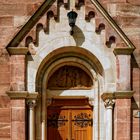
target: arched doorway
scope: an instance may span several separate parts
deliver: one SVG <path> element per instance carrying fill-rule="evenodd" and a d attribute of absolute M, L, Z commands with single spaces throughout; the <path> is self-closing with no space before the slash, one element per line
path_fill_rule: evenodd
<path fill-rule="evenodd" d="M 78 99 L 74 97 L 72 98 L 69 97 L 69 98 L 62 99 L 64 98 L 55 98 L 53 99 L 53 103 L 49 106 L 47 108 L 47 140 L 92 140 L 92 134 L 93 116 L 93 108 L 87 103 L 88 99 L 84 98 L 83 99 L 81 98 Z"/>
<path fill-rule="evenodd" d="M 80 90 L 91 89 L 93 85 L 93 81 L 89 75 L 83 70 L 80 68 L 76 66 L 72 66 L 67 64 L 61 67 L 54 72 L 53 73 L 50 77 L 47 84 L 47 89 L 50 90 L 55 91 L 55 95 L 49 95 L 53 97 L 51 97 L 52 102 L 47 107 L 47 140 L 92 140 L 92 134 L 93 114 L 93 106 L 89 104 L 89 99 L 85 96 L 76 96 L 76 91 L 75 92 L 75 96 L 71 96 L 71 94 L 69 93 L 67 97 L 66 95 L 61 97 L 62 92 L 66 91 L 64 90 L 69 90 L 69 92 L 72 90 Z"/>
<path fill-rule="evenodd" d="M 40 98 L 38 100 L 38 105 L 35 111 L 39 113 L 36 116 L 36 135 L 37 139 L 42 140 L 48 140 L 49 138 L 47 131 L 49 131 L 48 126 L 48 114 L 53 114 L 51 108 L 55 106 L 54 112 L 62 112 L 63 117 L 63 113 L 70 114 L 77 112 L 79 113 L 73 116 L 79 116 L 79 114 L 84 113 L 90 112 L 89 115 L 92 115 L 87 119 L 92 120 L 93 125 L 89 126 L 90 130 L 89 137 L 90 140 L 96 139 L 93 137 L 97 137 L 98 133 L 97 130 L 99 126 L 99 96 L 100 88 L 99 83 L 103 84 L 102 78 L 103 72 L 102 66 L 95 56 L 91 54 L 85 50 L 80 48 L 70 49 L 70 47 L 66 47 L 59 49 L 54 52 L 45 58 L 40 67 L 37 74 L 37 80 L 36 87 L 40 94 Z M 54 103 L 57 98 L 61 99 L 65 108 L 65 102 L 70 103 L 66 105 L 69 109 L 64 109 L 57 107 Z M 85 105 L 81 104 L 76 104 L 75 111 L 71 111 L 74 107 L 69 100 L 79 102 L 81 103 L 81 99 L 87 101 Z M 68 131 L 69 136 L 65 136 L 64 139 L 69 138 L 67 139 L 73 138 L 72 129 L 69 129 Z M 69 75 L 74 75 L 75 78 L 67 78 L 66 81 L 64 77 Z M 69 126 L 72 125 L 70 122 L 75 119 L 69 119 L 68 122 Z M 72 117 L 71 115 L 67 115 L 68 118 Z M 54 114 L 57 118 L 58 118 L 58 114 Z M 87 109 L 84 109 L 86 105 Z M 55 122 L 57 120 L 51 120 Z M 58 79 L 54 81 L 53 79 Z M 94 129 L 91 127 L 94 126 Z M 78 73 L 77 75 L 74 73 Z M 57 105 L 60 106 L 60 104 Z M 85 130 L 80 130 L 83 131 Z M 84 138 L 84 133 L 83 136 Z"/>

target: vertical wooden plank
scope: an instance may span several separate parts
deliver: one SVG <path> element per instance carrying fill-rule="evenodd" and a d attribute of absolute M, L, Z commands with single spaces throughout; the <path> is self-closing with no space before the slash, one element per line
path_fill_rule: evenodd
<path fill-rule="evenodd" d="M 74 139 L 75 140 L 91 140 L 92 138 L 92 127 L 90 119 L 92 119 L 92 110 L 86 109 L 87 110 L 80 109 L 78 110 L 73 110 L 72 113 L 72 140 Z M 89 119 L 88 121 L 86 120 Z"/>

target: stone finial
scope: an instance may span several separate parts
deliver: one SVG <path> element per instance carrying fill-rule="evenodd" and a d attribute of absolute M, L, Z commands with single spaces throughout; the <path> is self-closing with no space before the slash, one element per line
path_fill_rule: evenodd
<path fill-rule="evenodd" d="M 115 100 L 113 99 L 106 99 L 104 102 L 105 107 L 109 109 L 109 108 L 112 109 L 114 104 L 115 104 Z"/>
<path fill-rule="evenodd" d="M 29 100 L 28 99 L 27 104 L 29 107 L 30 108 L 32 109 L 33 108 L 36 106 L 36 101 L 34 100 Z"/>

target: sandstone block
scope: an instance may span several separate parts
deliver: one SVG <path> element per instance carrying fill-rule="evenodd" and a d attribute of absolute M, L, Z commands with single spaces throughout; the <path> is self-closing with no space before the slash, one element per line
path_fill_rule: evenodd
<path fill-rule="evenodd" d="M 0 15 L 9 15 L 7 16 L 14 15 L 26 15 L 26 5 L 24 4 L 0 4 Z"/>
<path fill-rule="evenodd" d="M 0 122 L 2 122 L 9 123 L 10 121 L 10 108 L 0 108 Z"/>
<path fill-rule="evenodd" d="M 2 16 L 4 17 L 0 17 L 0 26 L 13 26 L 13 17 L 11 16 Z"/>
<path fill-rule="evenodd" d="M 22 26 L 28 21 L 29 17 L 27 16 L 14 16 L 14 20 L 13 23 L 14 21 L 14 26 L 17 27 L 21 27 Z"/>
<path fill-rule="evenodd" d="M 133 133 L 139 133 L 140 132 L 140 128 L 139 121 L 136 122 L 138 123 L 133 123 L 133 128 L 132 126 L 133 130 Z M 138 119 L 137 118 L 137 120 L 138 120 Z"/>
<path fill-rule="evenodd" d="M 12 127 L 11 131 L 12 135 L 12 140 L 25 140 L 25 123 L 23 122 L 12 122 Z"/>
<path fill-rule="evenodd" d="M 6 27 L 2 26 L 4 27 L 0 26 L 0 36 L 3 37 L 8 38 L 8 35 L 10 35 L 15 32 L 13 27 L 8 26 L 10 27 Z M 6 43 L 6 42 L 5 41 L 5 43 Z"/>
<path fill-rule="evenodd" d="M 26 3 L 33 3 L 40 2 L 44 2 L 44 0 L 19 0 L 21 1 L 17 0 L 0 0 L 0 4 L 12 4 L 19 3 L 17 4 Z"/>
<path fill-rule="evenodd" d="M 31 15 L 40 7 L 41 3 L 36 3 L 34 4 L 28 4 L 27 7 L 27 15 Z"/>
<path fill-rule="evenodd" d="M 11 100 L 11 106 L 14 107 L 20 107 L 25 108 L 25 100 L 23 99 L 15 99 Z"/>
<path fill-rule="evenodd" d="M 5 92 L 1 95 L 0 96 L 0 107 L 3 108 L 10 108 L 10 100 L 8 96 L 4 94 L 6 93 Z M 2 87 L 1 85 L 0 88 Z"/>
<path fill-rule="evenodd" d="M 139 11 L 140 13 L 140 9 L 139 6 L 127 4 L 117 4 L 116 7 L 117 5 L 116 9 L 117 15 L 121 16 L 125 16 L 123 15 L 128 16 L 133 16 L 131 15 L 135 16 L 139 16 L 138 17 L 140 16 Z"/>
<path fill-rule="evenodd" d="M 128 28 L 129 27 L 131 28 L 136 27 L 134 28 L 139 27 L 140 23 L 140 18 L 136 16 L 120 16 L 118 15 L 116 19 L 117 23 L 123 28 L 127 27 Z"/>
<path fill-rule="evenodd" d="M 16 121 L 23 122 L 25 121 L 25 108 L 20 108 L 16 107 L 18 108 L 15 107 L 13 108 L 12 109 L 12 121 Z"/>
<path fill-rule="evenodd" d="M 109 2 L 114 3 L 126 3 L 127 0 L 109 0 Z"/>
<path fill-rule="evenodd" d="M 0 140 L 11 140 L 10 136 L 9 138 L 2 137 L 4 138 L 0 138 Z"/>
<path fill-rule="evenodd" d="M 8 64 L 0 64 L 0 73 L 3 73 L 11 71 L 10 70 L 10 65 Z"/>
<path fill-rule="evenodd" d="M 10 124 L 8 123 L 0 123 L 0 140 L 9 139 L 10 137 Z"/>
<path fill-rule="evenodd" d="M 116 107 L 123 107 L 121 106 L 126 107 L 130 107 L 131 103 L 130 99 L 116 99 L 116 103 L 115 101 Z"/>
<path fill-rule="evenodd" d="M 3 84 L 1 85 L 0 86 L 0 96 L 7 96 L 5 92 L 9 90 L 9 84 Z"/>
<path fill-rule="evenodd" d="M 140 1 L 138 0 L 127 0 L 128 3 L 133 4 L 138 6 L 139 4 L 140 6 Z"/>
<path fill-rule="evenodd" d="M 0 84 L 9 84 L 10 82 L 10 72 L 6 72 L 4 73 L 0 73 Z"/>
<path fill-rule="evenodd" d="M 123 108 L 118 108 L 117 111 L 117 121 L 120 122 L 127 122 L 127 116 L 130 116 L 130 114 L 128 114 L 127 110 Z"/>
<path fill-rule="evenodd" d="M 133 136 L 133 140 L 139 140 L 140 138 L 140 137 L 139 133 L 134 133 Z"/>

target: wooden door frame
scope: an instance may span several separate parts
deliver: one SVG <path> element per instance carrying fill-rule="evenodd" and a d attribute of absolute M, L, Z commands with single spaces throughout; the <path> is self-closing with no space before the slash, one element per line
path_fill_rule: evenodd
<path fill-rule="evenodd" d="M 62 102 L 67 101 L 67 103 L 64 103 L 68 106 L 79 106 L 81 103 L 82 105 L 81 106 L 88 105 L 92 106 L 94 105 L 90 105 L 89 101 L 89 97 L 83 96 L 55 96 L 51 98 L 51 103 L 49 104 L 63 106 L 65 105 L 61 102 L 64 101 Z"/>

